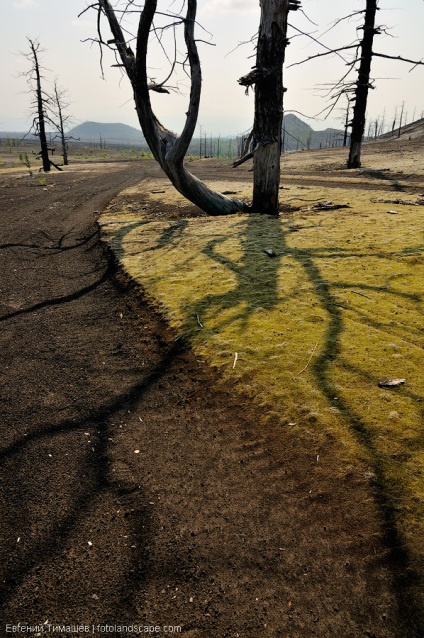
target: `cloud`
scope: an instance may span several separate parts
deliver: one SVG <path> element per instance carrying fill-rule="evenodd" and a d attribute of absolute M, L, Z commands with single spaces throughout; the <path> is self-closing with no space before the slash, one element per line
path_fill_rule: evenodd
<path fill-rule="evenodd" d="M 35 7 L 37 6 L 37 0 L 14 0 L 13 4 L 13 8 L 20 10 L 23 9 Z"/>
<path fill-rule="evenodd" d="M 208 13 L 214 13 L 218 12 L 223 13 L 232 13 L 245 14 L 258 12 L 259 0 L 210 0 L 205 5 L 204 10 Z"/>
<path fill-rule="evenodd" d="M 79 19 L 75 19 L 71 20 L 71 26 L 80 29 L 91 28 L 89 29 L 93 30 L 93 22 L 87 19 L 77 18 Z"/>

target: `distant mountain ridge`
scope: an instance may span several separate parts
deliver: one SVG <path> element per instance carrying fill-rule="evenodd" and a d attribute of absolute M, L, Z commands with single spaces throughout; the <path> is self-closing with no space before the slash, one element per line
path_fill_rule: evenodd
<path fill-rule="evenodd" d="M 284 116 L 283 125 L 283 134 L 284 150 L 289 151 L 305 149 L 314 149 L 322 147 L 335 146 L 341 146 L 343 142 L 344 131 L 340 129 L 330 128 L 320 131 L 316 131 L 308 124 L 293 114 L 288 114 Z"/>
<path fill-rule="evenodd" d="M 122 123 L 104 123 L 87 121 L 71 129 L 68 134 L 82 143 L 89 143 L 97 145 L 101 143 L 126 146 L 134 146 L 147 150 L 147 144 L 141 130 Z M 323 148 L 331 146 L 341 146 L 343 142 L 344 130 L 331 128 L 319 131 L 314 130 L 311 126 L 292 113 L 284 116 L 283 131 L 284 150 L 289 151 Z M 424 117 L 401 127 L 400 137 L 415 139 L 424 137 Z M 21 140 L 24 136 L 27 141 L 36 142 L 37 136 L 32 133 L 11 131 L 0 131 L 0 139 Z M 399 129 L 379 135 L 379 140 L 390 140 L 398 137 Z M 190 147 L 191 152 L 198 153 L 199 145 L 199 138 L 195 136 Z M 235 133 L 233 136 L 223 136 L 220 140 L 227 140 L 227 146 L 238 137 Z M 57 134 L 51 132 L 47 132 L 50 138 Z M 216 135 L 213 139 L 218 139 Z"/>
<path fill-rule="evenodd" d="M 82 142 L 94 142 L 98 143 L 101 141 L 111 144 L 115 144 L 134 145 L 146 147 L 147 145 L 145 139 L 141 130 L 125 124 L 119 123 L 103 123 L 88 121 L 75 127 L 69 131 L 69 135 L 76 139 L 78 139 Z"/>
<path fill-rule="evenodd" d="M 68 134 L 74 141 L 98 145 L 108 144 L 112 145 L 133 146 L 144 149 L 148 149 L 146 141 L 141 130 L 122 123 L 106 123 L 87 121 L 69 130 Z M 344 132 L 337 129 L 329 128 L 323 131 L 316 131 L 308 124 L 293 114 L 288 114 L 284 117 L 283 130 L 284 151 L 290 151 L 342 145 Z M 26 133 L 8 132 L 0 132 L 0 138 L 22 138 Z M 194 136 L 190 148 L 191 152 L 197 153 L 199 148 L 199 137 Z M 231 136 L 221 136 L 222 146 L 226 145 L 222 142 L 227 139 L 227 146 L 240 137 L 235 134 Z M 32 134 L 27 136 L 28 140 L 36 141 L 36 136 Z M 47 133 L 51 137 L 56 133 Z M 217 134 L 212 139 L 218 139 Z"/>
<path fill-rule="evenodd" d="M 331 128 L 321 131 L 314 131 L 311 126 L 293 114 L 285 115 L 283 127 L 284 149 L 287 151 L 311 148 L 311 149 L 334 145 L 341 145 L 343 138 L 343 131 Z M 69 131 L 69 135 L 83 142 L 93 142 L 97 143 L 101 141 L 112 144 L 136 145 L 146 147 L 146 142 L 141 130 L 121 123 L 102 123 L 89 121 L 81 124 Z M 196 137 L 192 140 L 195 144 Z"/>

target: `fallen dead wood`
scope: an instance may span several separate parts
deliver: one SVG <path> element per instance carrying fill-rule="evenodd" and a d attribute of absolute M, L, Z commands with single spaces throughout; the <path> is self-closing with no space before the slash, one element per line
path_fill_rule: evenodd
<path fill-rule="evenodd" d="M 302 212 L 310 211 L 333 210 L 341 209 L 346 208 L 350 208 L 349 204 L 335 204 L 331 201 L 326 201 L 324 202 L 320 202 L 314 205 L 302 208 L 301 209 Z"/>
<path fill-rule="evenodd" d="M 416 201 L 409 200 L 393 199 L 375 198 L 371 198 L 370 201 L 374 203 L 382 203 L 402 205 L 420 206 L 424 206 L 424 197 L 418 197 Z"/>

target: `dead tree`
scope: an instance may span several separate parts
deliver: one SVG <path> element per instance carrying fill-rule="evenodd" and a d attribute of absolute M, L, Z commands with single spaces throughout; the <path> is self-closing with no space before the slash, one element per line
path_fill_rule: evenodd
<path fill-rule="evenodd" d="M 197 0 L 187 0 L 183 3 L 182 14 L 167 13 L 172 28 L 183 26 L 186 57 L 182 64 L 191 82 L 189 104 L 183 129 L 179 136 L 165 128 L 160 122 L 153 111 L 150 98 L 150 91 L 167 93 L 166 84 L 178 63 L 175 57 L 172 63 L 171 71 L 166 80 L 159 83 L 148 79 L 147 56 L 150 36 L 159 32 L 153 21 L 161 12 L 157 10 L 157 0 L 145 0 L 139 18 L 136 39 L 136 54 L 129 46 L 130 35 L 122 27 L 122 15 L 137 11 L 135 2 L 127 0 L 120 11 L 107 0 L 100 0 L 88 8 L 96 8 L 98 15 L 98 32 L 96 40 L 100 45 L 115 50 L 119 66 L 124 70 L 132 85 L 137 114 L 146 140 L 154 156 L 177 190 L 207 213 L 213 215 L 229 214 L 242 210 L 252 210 L 247 204 L 237 199 L 229 198 L 210 189 L 188 171 L 184 164 L 184 159 L 196 128 L 200 102 L 202 77 L 195 35 Z M 256 87 L 255 148 L 256 162 L 253 209 L 259 212 L 278 213 L 279 160 L 281 140 L 282 96 L 282 67 L 286 42 L 286 19 L 289 8 L 298 8 L 299 0 L 262 0 L 261 8 L 260 44 L 255 72 L 248 82 Z M 100 22 L 103 15 L 107 19 L 112 36 L 107 42 L 103 39 Z"/>
<path fill-rule="evenodd" d="M 350 105 L 349 98 L 347 98 L 347 104 L 345 114 L 344 125 L 343 146 L 343 147 L 347 147 L 348 131 L 349 125 Z"/>
<path fill-rule="evenodd" d="M 42 68 L 40 64 L 39 55 L 41 52 L 39 40 L 33 40 L 27 38 L 30 48 L 30 53 L 21 54 L 30 61 L 31 65 L 30 69 L 26 72 L 22 74 L 27 80 L 31 93 L 34 97 L 32 104 L 33 108 L 33 121 L 29 132 L 34 131 L 39 138 L 40 142 L 40 151 L 38 156 L 41 156 L 42 164 L 44 172 L 49 172 L 52 165 L 58 170 L 63 170 L 49 158 L 49 153 L 50 149 L 48 145 L 46 133 L 46 123 L 48 122 L 54 126 L 54 123 L 48 114 L 52 104 L 52 97 L 42 89 Z"/>
<path fill-rule="evenodd" d="M 27 38 L 31 52 L 23 55 L 31 62 L 31 66 L 30 70 L 24 73 L 31 90 L 34 96 L 33 106 L 35 111 L 31 129 L 34 130 L 40 141 L 40 153 L 42 161 L 43 169 L 46 173 L 50 171 L 50 167 L 49 150 L 47 140 L 45 127 L 46 119 L 46 108 L 49 97 L 42 89 L 42 81 L 41 68 L 39 59 L 40 47 L 38 40 L 33 40 Z"/>
<path fill-rule="evenodd" d="M 160 123 L 153 110 L 150 98 L 150 92 L 169 93 L 166 85 L 177 63 L 176 57 L 171 66 L 171 72 L 163 82 L 149 81 L 147 65 L 147 54 L 151 33 L 157 35 L 157 28 L 154 24 L 154 19 L 157 13 L 157 0 L 146 0 L 140 13 L 136 38 L 136 53 L 134 54 L 127 41 L 130 37 L 122 28 L 122 21 L 117 18 L 130 11 L 135 12 L 136 8 L 132 1 L 124 2 L 125 8 L 119 13 L 108 0 L 101 0 L 88 8 L 96 8 L 98 15 L 98 36 L 96 40 L 99 44 L 113 49 L 116 53 L 119 65 L 125 72 L 132 86 L 136 109 L 141 127 L 152 154 L 177 190 L 189 200 L 207 213 L 213 215 L 222 215 L 249 209 L 247 205 L 240 200 L 229 198 L 212 190 L 188 171 L 184 164 L 184 159 L 196 128 L 200 102 L 202 75 L 195 35 L 197 0 L 188 0 L 183 5 L 184 14 L 168 14 L 173 28 L 183 26 L 186 59 L 181 63 L 189 76 L 191 84 L 189 102 L 184 126 L 181 135 L 176 134 L 166 128 Z M 112 36 L 108 41 L 104 41 L 100 27 L 101 15 L 107 19 Z"/>
<path fill-rule="evenodd" d="M 261 5 L 261 17 L 257 44 L 256 65 L 250 73 L 239 79 L 238 83 L 247 88 L 255 86 L 255 110 L 252 140 L 253 149 L 247 155 L 253 158 L 253 197 L 252 208 L 255 212 L 278 214 L 279 204 L 278 200 L 280 179 L 280 162 L 282 139 L 283 105 L 283 67 L 287 42 L 287 21 L 289 10 L 297 10 L 301 4 L 298 0 L 262 0 Z M 248 156 L 237 161 L 237 166 Z"/>
<path fill-rule="evenodd" d="M 374 57 L 379 57 L 411 63 L 413 66 L 411 71 L 419 65 L 424 65 L 423 60 L 415 61 L 399 56 L 394 56 L 377 52 L 373 49 L 374 41 L 374 36 L 387 31 L 383 26 L 375 27 L 376 13 L 379 9 L 378 0 L 365 0 L 365 9 L 355 12 L 336 21 L 333 27 L 342 21 L 357 16 L 364 15 L 363 25 L 358 29 L 363 30 L 363 38 L 352 44 L 334 49 L 328 49 L 324 52 L 312 56 L 295 64 L 300 64 L 319 57 L 336 54 L 344 60 L 347 65 L 348 69 L 339 81 L 331 86 L 327 93 L 331 101 L 330 106 L 323 110 L 328 116 L 335 107 L 343 94 L 354 94 L 351 99 L 354 103 L 353 114 L 351 125 L 351 138 L 349 156 L 347 163 L 347 168 L 359 168 L 361 164 L 361 154 L 362 144 L 365 128 L 365 118 L 369 89 L 375 89 L 374 82 L 371 78 L 371 65 Z M 343 58 L 342 52 L 354 50 L 354 57 L 348 61 Z M 352 81 L 348 78 L 358 62 L 359 64 L 356 80 Z"/>
<path fill-rule="evenodd" d="M 52 98 L 52 113 L 51 117 L 59 136 L 62 148 L 63 164 L 68 166 L 69 162 L 67 145 L 70 138 L 65 132 L 65 128 L 70 124 L 71 116 L 66 114 L 65 110 L 70 106 L 66 99 L 66 94 L 65 90 L 59 87 L 57 80 L 55 80 Z"/>
<path fill-rule="evenodd" d="M 376 13 L 379 9 L 378 4 L 378 0 L 366 0 L 366 6 L 363 27 L 363 36 L 360 46 L 360 61 L 355 93 L 355 100 L 352 123 L 350 151 L 347 164 L 347 168 L 359 168 L 361 165 L 361 154 L 362 142 L 365 126 L 365 122 L 368 94 L 369 88 L 374 89 L 373 81 L 370 78 L 371 66 L 373 57 L 380 57 L 412 63 L 415 67 L 424 64 L 422 61 L 415 61 L 404 58 L 401 56 L 393 56 L 379 53 L 373 50 L 374 36 L 379 34 L 385 30 L 381 27 L 375 27 L 375 21 Z"/>
<path fill-rule="evenodd" d="M 360 62 L 356 84 L 355 99 L 352 123 L 350 149 L 347 164 L 347 168 L 359 168 L 361 165 L 361 149 L 365 126 L 365 122 L 368 94 L 369 89 L 374 87 L 370 83 L 370 75 L 373 52 L 373 45 L 374 35 L 380 33 L 379 29 L 375 29 L 375 18 L 377 10 L 377 0 L 366 0 L 365 16 L 363 28 L 363 36 L 360 47 Z"/>

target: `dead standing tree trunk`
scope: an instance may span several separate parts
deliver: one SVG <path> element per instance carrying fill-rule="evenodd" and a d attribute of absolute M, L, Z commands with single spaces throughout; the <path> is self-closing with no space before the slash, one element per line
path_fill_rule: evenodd
<path fill-rule="evenodd" d="M 368 93 L 370 86 L 370 75 L 373 52 L 372 51 L 374 35 L 380 32 L 375 27 L 375 20 L 377 8 L 377 0 L 367 0 L 366 5 L 364 24 L 363 28 L 364 32 L 361 44 L 360 63 L 356 85 L 355 98 L 351 134 L 351 139 L 349 156 L 347 164 L 347 168 L 359 168 L 361 165 L 361 149 L 365 126 L 365 119 L 367 104 Z"/>
<path fill-rule="evenodd" d="M 297 10 L 301 4 L 298 0 L 261 0 L 261 18 L 258 38 L 256 64 L 252 72 L 238 80 L 240 84 L 247 87 L 255 85 L 255 113 L 253 131 L 253 149 L 249 156 L 253 158 L 254 165 L 253 169 L 254 177 L 252 210 L 259 213 L 278 215 L 279 205 L 280 164 L 283 115 L 283 97 L 285 90 L 283 86 L 283 67 L 287 42 L 287 20 L 289 10 Z M 235 165 L 243 163 L 239 160 Z"/>
<path fill-rule="evenodd" d="M 197 5 L 196 0 L 187 0 L 185 15 L 179 19 L 184 25 L 184 34 L 191 84 L 189 104 L 184 127 L 180 136 L 166 129 L 157 119 L 152 109 L 149 91 L 168 92 L 164 87 L 164 82 L 160 84 L 149 83 L 147 71 L 147 53 L 150 35 L 157 7 L 157 0 L 146 0 L 140 16 L 137 35 L 136 56 L 127 45 L 122 29 L 109 0 L 100 0 L 98 4 L 99 9 L 106 17 L 113 35 L 113 42 L 133 88 L 135 104 L 141 127 L 147 142 L 154 156 L 176 189 L 189 200 L 210 215 L 223 215 L 248 209 L 247 205 L 239 200 L 229 198 L 210 189 L 185 168 L 184 159 L 196 127 L 200 102 L 201 88 L 201 68 L 194 33 Z M 102 41 L 100 32 L 99 38 L 100 44 L 107 44 Z"/>
<path fill-rule="evenodd" d="M 62 149 L 63 162 L 64 166 L 69 164 L 67 147 L 67 138 L 65 132 L 65 126 L 66 122 L 69 118 L 64 114 L 64 108 L 69 105 L 64 103 L 64 91 L 59 88 L 57 82 L 55 82 L 54 87 L 54 91 L 53 100 L 55 107 L 57 118 L 57 123 L 56 127 L 58 131 L 60 137 Z"/>
<path fill-rule="evenodd" d="M 39 136 L 41 148 L 41 155 L 44 172 L 50 172 L 50 162 L 45 127 L 45 117 L 43 93 L 42 94 L 40 67 L 38 57 L 39 43 L 28 39 L 30 46 L 33 63 L 33 70 L 35 74 L 35 85 L 37 108 L 37 131 Z"/>

